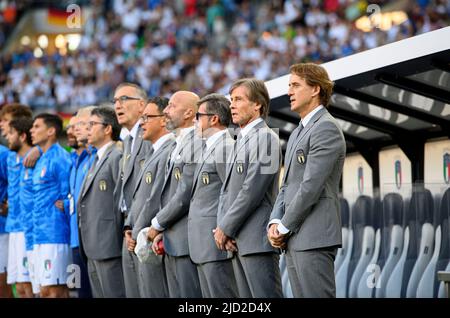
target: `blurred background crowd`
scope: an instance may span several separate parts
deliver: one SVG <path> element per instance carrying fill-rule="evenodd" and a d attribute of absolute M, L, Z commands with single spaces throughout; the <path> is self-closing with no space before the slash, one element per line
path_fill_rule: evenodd
<path fill-rule="evenodd" d="M 22 38 L 21 45 L 13 50 L 5 49 L 18 23 L 27 11 L 42 5 L 42 1 L 16 1 L 0 0 L 0 105 L 15 101 L 31 106 L 35 110 L 51 109 L 69 112 L 82 106 L 107 102 L 118 83 L 125 81 L 140 83 L 150 96 L 168 96 L 176 90 L 184 89 L 196 92 L 200 96 L 213 92 L 228 93 L 229 84 L 237 78 L 254 76 L 259 79 L 268 80 L 287 74 L 289 65 L 299 62 L 311 61 L 319 63 L 329 61 L 416 35 L 444 27 L 450 24 L 450 0 L 387 1 L 320 0 L 273 0 L 269 1 L 231 0 L 113 0 L 77 1 L 81 9 L 90 8 L 92 14 L 85 22 L 74 48 L 53 51 L 31 45 L 30 41 Z M 368 6 L 374 4 L 386 11 L 396 12 L 387 26 L 370 19 Z M 75 1 L 63 1 L 59 5 L 60 9 Z M 366 19 L 365 27 L 361 17 Z"/>

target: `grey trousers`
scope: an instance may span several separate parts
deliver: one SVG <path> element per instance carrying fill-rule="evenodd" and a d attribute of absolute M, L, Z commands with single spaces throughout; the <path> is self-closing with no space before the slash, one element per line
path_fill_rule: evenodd
<path fill-rule="evenodd" d="M 335 247 L 303 251 L 295 251 L 288 249 L 286 256 L 286 261 L 289 279 L 294 297 L 299 298 L 336 298 L 336 292 L 334 266 L 334 262 L 337 250 Z"/>
<path fill-rule="evenodd" d="M 138 265 L 139 283 L 142 288 L 141 292 L 143 298 L 164 298 L 169 297 L 169 295 L 166 277 L 165 270 L 163 262 L 163 257 L 158 255 L 152 254 L 148 263 L 142 263 L 138 261 Z"/>
<path fill-rule="evenodd" d="M 223 260 L 221 261 L 217 261 L 201 264 L 197 264 L 197 268 L 199 277 L 202 294 L 204 298 L 237 298 L 238 296 L 236 280 L 235 279 L 231 260 Z"/>
<path fill-rule="evenodd" d="M 279 266 L 279 255 L 274 253 L 260 253 L 243 256 L 235 255 L 232 260 L 233 268 L 239 292 L 239 297 L 244 298 L 283 298 L 282 289 L 281 276 Z"/>
<path fill-rule="evenodd" d="M 192 262 L 189 256 L 182 256 L 180 257 L 172 256 L 165 254 L 164 262 L 169 292 L 169 296 L 172 298 L 201 298 L 202 296 L 196 265 Z"/>
<path fill-rule="evenodd" d="M 138 280 L 138 265 L 139 261 L 137 257 L 134 253 L 128 251 L 126 244 L 125 237 L 123 240 L 122 252 L 122 256 L 123 276 L 125 285 L 126 297 L 129 298 L 141 298 L 141 289 Z"/>
<path fill-rule="evenodd" d="M 121 257 L 111 259 L 98 261 L 99 260 L 94 260 L 88 259 L 88 274 L 93 296 L 95 298 L 121 298 L 125 297 L 125 289 L 123 279 Z"/>

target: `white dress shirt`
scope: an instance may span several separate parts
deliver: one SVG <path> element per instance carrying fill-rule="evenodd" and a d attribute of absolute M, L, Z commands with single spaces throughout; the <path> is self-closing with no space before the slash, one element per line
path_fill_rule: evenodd
<path fill-rule="evenodd" d="M 207 137 L 206 144 L 206 148 L 208 151 L 210 147 L 227 132 L 227 129 L 223 129 L 215 133 L 208 138 Z"/>
<path fill-rule="evenodd" d="M 155 153 L 158 149 L 162 148 L 161 147 L 166 141 L 175 139 L 174 135 L 171 133 L 169 133 L 159 138 L 153 145 L 153 150 Z"/>
<path fill-rule="evenodd" d="M 245 127 L 240 130 L 240 133 L 243 139 L 257 124 L 258 124 L 264 121 L 263 120 L 261 117 L 259 117 L 245 126 Z"/>
<path fill-rule="evenodd" d="M 111 141 L 107 143 L 97 150 L 97 158 L 98 156 L 97 165 L 98 165 L 101 160 L 105 154 L 105 153 L 108 148 L 113 142 L 114 141 Z"/>

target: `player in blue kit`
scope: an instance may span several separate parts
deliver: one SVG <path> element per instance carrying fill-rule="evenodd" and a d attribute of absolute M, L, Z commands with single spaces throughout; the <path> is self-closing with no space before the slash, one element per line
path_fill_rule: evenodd
<path fill-rule="evenodd" d="M 8 254 L 8 243 L 9 235 L 5 231 L 6 216 L 7 211 L 6 210 L 7 188 L 8 183 L 7 178 L 7 167 L 6 163 L 8 154 L 8 149 L 0 144 L 0 298 L 11 297 L 11 291 L 10 287 L 6 284 L 6 274 Z"/>
<path fill-rule="evenodd" d="M 56 201 L 65 199 L 69 192 L 69 179 L 71 162 L 69 153 L 56 142 L 62 130 L 62 121 L 58 116 L 50 114 L 41 114 L 35 117 L 31 133 L 33 144 L 41 147 L 43 153 L 33 172 L 33 188 L 34 196 L 33 219 L 33 241 L 34 245 L 36 278 L 39 283 L 41 297 L 61 298 L 69 296 L 66 283 L 68 274 L 67 269 L 72 260 L 70 246 L 70 238 L 69 215 L 56 206 Z"/>
<path fill-rule="evenodd" d="M 9 132 L 7 136 L 8 144 L 11 151 L 16 154 L 13 164 L 15 169 L 16 162 L 19 162 L 18 177 L 15 170 L 8 171 L 8 174 L 14 174 L 15 179 L 11 185 L 15 186 L 14 210 L 14 214 L 9 214 L 15 216 L 15 226 L 17 231 L 10 233 L 8 268 L 8 283 L 12 284 L 15 283 L 17 293 L 20 298 L 32 298 L 33 295 L 29 270 L 29 256 L 26 247 L 26 229 L 32 221 L 32 212 L 31 208 L 33 204 L 32 181 L 32 169 L 23 166 L 23 158 L 32 150 L 30 130 L 33 122 L 32 118 L 20 117 L 12 120 L 9 124 Z"/>

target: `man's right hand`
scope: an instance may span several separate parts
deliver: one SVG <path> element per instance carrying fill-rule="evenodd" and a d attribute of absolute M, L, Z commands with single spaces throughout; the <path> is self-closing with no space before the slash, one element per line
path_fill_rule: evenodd
<path fill-rule="evenodd" d="M 40 153 L 38 148 L 35 146 L 29 151 L 28 155 L 24 158 L 23 163 L 26 168 L 33 168 L 40 157 Z"/>
<path fill-rule="evenodd" d="M 286 235 L 279 233 L 278 228 L 278 224 L 274 223 L 275 224 L 271 224 L 268 230 L 267 236 L 270 243 L 273 247 L 278 248 L 285 249 L 286 247 Z"/>
<path fill-rule="evenodd" d="M 8 205 L 7 201 L 4 201 L 4 202 L 0 204 L 0 214 L 1 216 L 5 216 L 5 218 L 8 214 Z"/>
<path fill-rule="evenodd" d="M 132 238 L 132 232 L 131 230 L 127 230 L 123 233 L 125 234 L 125 238 L 127 247 L 127 250 L 131 252 L 134 252 L 134 249 L 136 245 L 136 241 Z"/>
<path fill-rule="evenodd" d="M 160 250 L 158 242 L 159 243 L 163 238 L 163 234 L 161 233 L 159 233 L 154 239 L 152 242 L 152 246 L 151 247 L 153 251 L 156 255 L 161 255 L 163 251 Z"/>

